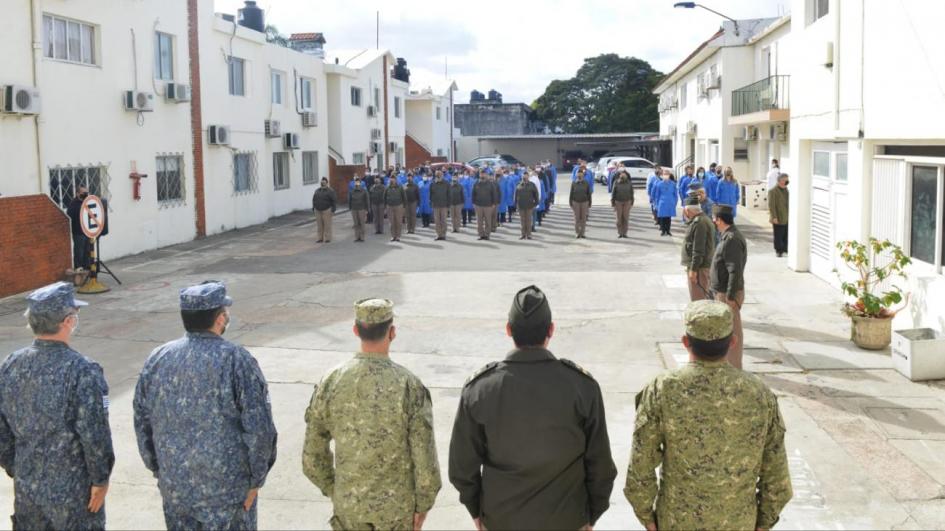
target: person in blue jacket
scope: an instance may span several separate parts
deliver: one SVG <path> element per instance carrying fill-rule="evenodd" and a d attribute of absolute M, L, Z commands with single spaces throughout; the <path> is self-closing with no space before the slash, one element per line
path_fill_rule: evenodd
<path fill-rule="evenodd" d="M 657 215 L 661 232 L 661 236 L 671 236 L 671 222 L 672 218 L 676 213 L 676 205 L 678 201 L 678 190 L 675 181 L 671 179 L 673 173 L 668 169 L 663 169 L 662 172 L 661 180 L 654 184 L 653 188 L 654 190 L 653 201 L 657 206 Z"/>
<path fill-rule="evenodd" d="M 585 179 L 588 183 L 590 193 L 593 194 L 595 181 L 595 172 L 587 168 L 585 159 L 579 159 L 577 164 L 572 170 L 572 176 L 571 181 L 573 182 L 577 180 L 578 171 L 583 170 Z"/>
<path fill-rule="evenodd" d="M 522 178 L 522 172 L 521 168 L 517 168 L 514 172 L 507 177 L 505 187 L 503 191 L 503 197 L 506 201 L 508 210 L 508 222 L 513 223 L 513 216 L 516 211 L 515 198 L 515 191 Z"/>
<path fill-rule="evenodd" d="M 657 204 L 655 198 L 655 193 L 654 186 L 660 181 L 662 169 L 659 165 L 656 165 L 653 172 L 647 178 L 646 185 L 646 189 L 650 204 L 651 212 L 654 220 L 654 224 L 658 225 L 659 223 L 657 213 Z"/>
<path fill-rule="evenodd" d="M 460 179 L 460 183 L 464 191 L 464 203 L 462 215 L 462 223 L 464 227 L 470 222 L 474 221 L 474 207 L 472 199 L 472 191 L 475 181 L 471 171 L 467 170 L 466 174 Z"/>
<path fill-rule="evenodd" d="M 398 183 L 402 186 L 406 186 L 406 185 L 408 178 L 406 173 L 404 170 L 400 170 L 398 174 L 397 179 Z"/>
<path fill-rule="evenodd" d="M 420 195 L 420 202 L 419 211 L 421 218 L 423 227 L 429 227 L 433 211 L 430 199 L 430 187 L 431 183 L 429 174 L 426 174 L 418 184 Z"/>
<path fill-rule="evenodd" d="M 507 222 L 508 200 L 506 189 L 508 177 L 505 170 L 500 170 L 496 175 L 496 185 L 500 192 L 500 198 L 497 207 L 498 220 L 499 226 Z"/>
<path fill-rule="evenodd" d="M 718 172 L 722 171 L 714 161 L 710 166 L 703 183 L 705 189 L 708 197 L 714 201 L 718 200 L 715 195 L 718 182 L 719 182 L 719 176 Z"/>
<path fill-rule="evenodd" d="M 732 216 L 735 217 L 737 213 L 737 208 L 740 198 L 740 185 L 734 176 L 733 170 L 729 165 L 724 168 L 722 179 L 718 183 L 716 187 L 715 198 L 715 203 L 723 205 L 728 205 L 732 207 Z"/>
<path fill-rule="evenodd" d="M 535 220 L 537 221 L 537 225 L 541 225 L 545 216 L 550 208 L 550 203 L 547 199 L 550 194 L 550 190 L 549 185 L 550 179 L 548 175 L 542 172 L 538 174 L 539 188 L 539 204 L 535 209 Z"/>
<path fill-rule="evenodd" d="M 687 165 L 685 168 L 685 173 L 680 177 L 678 185 L 678 194 L 680 201 L 680 206 L 685 206 L 685 202 L 688 191 L 688 187 L 694 176 L 694 169 L 693 165 Z"/>
<path fill-rule="evenodd" d="M 546 211 L 550 211 L 555 201 L 555 195 L 557 191 L 557 168 L 548 160 L 546 172 L 550 172 L 549 196 L 546 202 Z"/>

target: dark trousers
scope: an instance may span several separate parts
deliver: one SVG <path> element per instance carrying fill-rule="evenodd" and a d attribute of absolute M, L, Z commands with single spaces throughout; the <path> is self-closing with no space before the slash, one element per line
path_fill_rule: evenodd
<path fill-rule="evenodd" d="M 670 233 L 672 217 L 659 217 L 658 220 L 661 233 Z"/>
<path fill-rule="evenodd" d="M 466 226 L 468 222 L 472 221 L 474 218 L 474 210 L 463 209 L 461 214 L 462 218 L 462 226 Z"/>
<path fill-rule="evenodd" d="M 78 234 L 73 234 L 73 267 L 77 268 L 81 267 L 89 270 L 91 263 L 91 243 L 88 237 L 83 233 Z"/>
<path fill-rule="evenodd" d="M 429 214 L 421 214 L 422 226 L 425 227 L 429 227 L 431 220 L 431 215 Z"/>
<path fill-rule="evenodd" d="M 68 503 L 53 506 L 37 504 L 23 495 L 18 493 L 15 497 L 14 501 L 13 530 L 64 529 L 88 531 L 105 529 L 105 506 L 101 508 L 98 513 L 90 513 L 85 507 L 78 504 Z"/>
<path fill-rule="evenodd" d="M 788 250 L 788 224 L 779 225 L 774 223 L 773 227 L 774 235 L 774 248 L 777 253 L 786 253 Z"/>
<path fill-rule="evenodd" d="M 504 223 L 506 222 L 506 213 L 502 212 L 500 212 L 499 215 L 499 222 Z"/>
<path fill-rule="evenodd" d="M 245 511 L 241 503 L 234 505 L 210 508 L 193 509 L 173 506 L 165 502 L 164 507 L 165 522 L 168 531 L 201 531 L 205 530 L 240 531 L 257 530 L 257 505 L 255 502 L 249 512 Z"/>

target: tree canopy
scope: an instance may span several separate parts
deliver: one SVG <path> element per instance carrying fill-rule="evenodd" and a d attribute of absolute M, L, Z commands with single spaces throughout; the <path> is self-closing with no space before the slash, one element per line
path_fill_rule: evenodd
<path fill-rule="evenodd" d="M 616 54 L 603 54 L 586 60 L 572 79 L 552 81 L 541 96 L 532 105 L 537 119 L 545 123 L 553 130 L 560 128 L 567 133 L 600 133 L 645 131 L 658 129 L 659 115 L 657 109 L 658 99 L 652 92 L 664 75 L 653 69 L 649 63 L 641 59 L 620 57 Z"/>

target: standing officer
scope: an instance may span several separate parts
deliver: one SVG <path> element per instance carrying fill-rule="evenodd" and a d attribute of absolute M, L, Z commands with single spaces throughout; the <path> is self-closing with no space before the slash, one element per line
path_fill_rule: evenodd
<path fill-rule="evenodd" d="M 30 346 L 12 353 L 0 366 L 0 465 L 14 481 L 13 529 L 105 529 L 104 502 L 114 461 L 108 418 L 108 387 L 99 364 L 69 347 L 68 343 L 79 324 L 79 308 L 88 304 L 74 298 L 74 288 L 70 283 L 60 282 L 38 289 L 27 296 L 28 308 L 25 315 L 35 338 Z"/>
<path fill-rule="evenodd" d="M 376 179 L 373 184 L 369 189 L 371 210 L 374 221 L 375 229 L 375 234 L 384 234 L 385 198 L 386 188 L 381 179 Z"/>
<path fill-rule="evenodd" d="M 695 195 L 698 199 L 700 205 L 704 214 L 711 220 L 714 210 L 715 203 L 709 198 L 703 185 L 701 182 L 696 181 L 691 183 L 690 182 L 688 195 Z"/>
<path fill-rule="evenodd" d="M 475 215 L 477 222 L 478 240 L 490 240 L 491 224 L 490 219 L 495 217 L 492 208 L 496 200 L 496 190 L 485 172 L 480 172 L 479 178 L 473 186 L 473 201 L 475 208 Z"/>
<path fill-rule="evenodd" d="M 628 238 L 627 234 L 629 227 L 629 216 L 631 208 L 634 203 L 634 189 L 629 175 L 625 169 L 620 169 L 617 173 L 617 178 L 612 188 L 611 204 L 615 210 L 617 221 L 618 238 Z"/>
<path fill-rule="evenodd" d="M 391 242 L 399 242 L 402 231 L 402 226 L 404 214 L 404 206 L 406 203 L 406 194 L 405 190 L 396 179 L 391 179 L 384 195 L 385 204 L 387 208 L 388 216 L 391 226 Z"/>
<path fill-rule="evenodd" d="M 329 371 L 316 388 L 305 414 L 306 430 L 302 459 L 304 473 L 334 504 L 334 515 L 330 522 L 332 529 L 419 530 L 441 487 L 440 473 L 434 439 L 432 404 L 429 391 L 415 375 L 389 358 L 390 343 L 396 338 L 392 301 L 384 299 L 366 299 L 356 303 L 353 332 L 361 341 L 360 352 L 351 360 Z M 334 439 L 334 456 L 329 446 Z"/>
<path fill-rule="evenodd" d="M 417 211 L 418 205 L 420 201 L 420 191 L 411 171 L 408 175 L 407 183 L 404 187 L 406 200 L 405 218 L 408 234 L 414 234 L 416 229 Z"/>
<path fill-rule="evenodd" d="M 636 416 L 631 457 L 624 493 L 640 522 L 648 529 L 721 529 L 744 530 L 769 529 L 778 521 L 780 512 L 793 495 L 784 442 L 785 428 L 774 393 L 756 376 L 736 369 L 725 363 L 726 351 L 737 341 L 733 334 L 733 315 L 726 305 L 715 301 L 703 300 L 690 303 L 685 312 L 686 332 L 682 340 L 689 353 L 689 364 L 658 376 L 636 395 Z M 661 467 L 659 482 L 655 471 Z"/>
<path fill-rule="evenodd" d="M 134 423 L 139 451 L 145 465 L 157 478 L 163 501 L 166 526 L 169 530 L 256 529 L 256 497 L 276 459 L 276 431 L 273 423 L 266 381 L 255 359 L 247 350 L 222 338 L 230 320 L 227 308 L 233 303 L 222 282 L 208 281 L 180 290 L 181 316 L 187 335 L 154 350 L 144 365 L 136 387 L 134 399 Z"/>
<path fill-rule="evenodd" d="M 543 292 L 533 285 L 515 294 L 506 329 L 516 347 L 503 361 L 489 363 L 467 381 L 463 389 L 453 429 L 449 453 L 449 478 L 460 494 L 460 502 L 467 508 L 478 529 L 578 529 L 591 527 L 607 509 L 616 473 L 609 445 L 602 394 L 596 381 L 584 370 L 571 361 L 556 358 L 547 348 L 555 329 L 549 304 Z"/>
<path fill-rule="evenodd" d="M 312 203 L 316 216 L 318 236 L 317 243 L 330 242 L 332 237 L 332 229 L 333 215 L 336 210 L 337 204 L 337 197 L 335 191 L 328 186 L 328 178 L 322 177 L 320 186 L 313 195 Z"/>
<path fill-rule="evenodd" d="M 768 191 L 768 198 L 769 220 L 773 227 L 774 237 L 774 247 L 778 257 L 782 257 L 788 250 L 789 195 L 788 188 L 789 179 L 787 174 L 781 173 L 777 179 L 777 185 Z M 775 159 L 774 163 L 778 163 Z"/>
<path fill-rule="evenodd" d="M 498 170 L 493 177 L 491 175 L 489 181 L 494 190 L 495 196 L 494 202 L 491 206 L 490 226 L 489 227 L 490 233 L 495 233 L 499 225 L 499 207 L 503 200 L 503 196 L 501 188 L 499 184 L 499 180 L 503 174 L 503 170 Z"/>
<path fill-rule="evenodd" d="M 88 190 L 84 187 L 79 187 L 76 195 L 67 207 L 67 214 L 70 219 L 71 232 L 73 241 L 73 265 L 74 269 L 89 269 L 90 265 L 90 253 L 89 249 L 91 244 L 89 239 L 82 230 L 80 219 L 81 207 L 84 201 L 88 196 Z"/>
<path fill-rule="evenodd" d="M 747 241 L 735 226 L 732 207 L 727 205 L 717 204 L 713 222 L 721 236 L 713 258 L 710 274 L 711 280 L 711 288 L 715 294 L 716 300 L 727 304 L 732 308 L 735 335 L 738 340 L 729 351 L 728 360 L 735 368 L 742 368 L 743 332 L 740 310 L 744 300 L 744 271 L 747 260 Z"/>
<path fill-rule="evenodd" d="M 538 190 L 534 183 L 526 175 L 519 183 L 516 187 L 514 197 L 514 202 L 519 213 L 521 228 L 521 235 L 520 240 L 531 239 L 534 210 L 538 205 L 540 199 L 540 195 Z"/>
<path fill-rule="evenodd" d="M 452 226 L 452 233 L 459 233 L 462 220 L 462 213 L 465 201 L 465 194 L 464 187 L 461 182 L 461 177 L 458 176 L 451 181 L 449 192 L 450 204 L 450 215 Z"/>
<path fill-rule="evenodd" d="M 711 220 L 704 214 L 696 196 L 691 195 L 687 198 L 683 213 L 687 228 L 682 249 L 681 265 L 686 267 L 689 293 L 691 301 L 703 300 L 712 298 L 709 288 L 709 274 L 715 248 L 715 228 Z"/>
<path fill-rule="evenodd" d="M 588 213 L 592 203 L 592 193 L 588 182 L 583 171 L 578 171 L 576 180 L 571 185 L 569 201 L 571 207 L 574 213 L 574 225 L 577 239 L 585 238 L 585 231 Z"/>
<path fill-rule="evenodd" d="M 447 228 L 447 215 L 450 204 L 450 196 L 449 194 L 450 184 L 443 180 L 442 172 L 438 170 L 435 174 L 435 178 L 433 183 L 430 187 L 430 202 L 433 208 L 435 229 L 436 235 L 435 240 L 445 240 Z"/>
<path fill-rule="evenodd" d="M 367 218 L 367 214 L 370 209 L 370 199 L 369 194 L 363 187 L 360 177 L 356 176 L 354 182 L 354 187 L 349 191 L 348 206 L 352 216 L 356 242 L 363 242 Z"/>

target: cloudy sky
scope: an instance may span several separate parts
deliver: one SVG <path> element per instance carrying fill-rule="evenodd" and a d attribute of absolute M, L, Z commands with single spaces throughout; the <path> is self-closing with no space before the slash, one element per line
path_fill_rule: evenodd
<path fill-rule="evenodd" d="M 421 88 L 436 80 L 443 80 L 447 62 L 449 75 L 458 84 L 457 102 L 466 102 L 473 88 L 485 93 L 492 87 L 502 93 L 506 102 L 532 103 L 552 80 L 571 78 L 586 58 L 605 53 L 639 57 L 651 63 L 658 71 L 669 72 L 694 49 L 717 30 L 722 19 L 703 9 L 673 9 L 674 0 L 508 0 L 442 1 L 403 0 L 258 0 L 258 5 L 266 10 L 267 20 L 285 34 L 297 32 L 323 32 L 327 40 L 326 49 L 374 48 L 376 12 L 380 10 L 380 46 L 407 60 L 413 87 Z M 790 0 L 706 0 L 706 5 L 736 19 L 775 17 L 790 9 Z M 215 0 L 215 11 L 233 13 L 244 3 L 240 0 Z"/>

